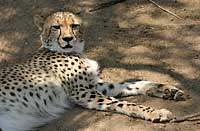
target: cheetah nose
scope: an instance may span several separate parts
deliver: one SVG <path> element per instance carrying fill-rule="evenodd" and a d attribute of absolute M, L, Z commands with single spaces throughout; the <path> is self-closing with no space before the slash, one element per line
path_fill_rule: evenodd
<path fill-rule="evenodd" d="M 73 38 L 74 37 L 63 37 L 62 39 L 66 42 L 70 42 Z"/>

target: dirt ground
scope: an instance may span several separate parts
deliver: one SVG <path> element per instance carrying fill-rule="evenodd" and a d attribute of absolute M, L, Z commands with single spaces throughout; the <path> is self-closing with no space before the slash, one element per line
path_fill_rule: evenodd
<path fill-rule="evenodd" d="M 91 13 L 86 11 L 101 2 L 105 2 L 106 0 L 12 0 L 0 0 L 0 67 L 10 66 L 16 63 L 20 63 L 25 61 L 32 56 L 35 51 L 40 47 L 39 32 L 32 18 L 36 15 L 41 15 L 45 16 L 55 11 L 64 10 L 69 10 L 75 12 L 80 12 L 84 22 L 86 46 L 86 55 L 90 58 L 97 60 L 103 69 L 102 76 L 105 81 L 114 82 L 118 82 L 129 81 L 137 79 L 143 79 L 163 83 L 175 85 L 185 91 L 188 96 L 186 101 L 177 102 L 141 96 L 124 98 L 127 100 L 145 105 L 150 105 L 155 108 L 166 108 L 173 112 L 177 116 L 185 115 L 200 111 L 200 43 L 200 0 L 154 0 L 159 4 L 184 18 L 184 20 L 177 19 L 172 16 L 165 13 L 151 4 L 146 0 L 128 0 L 120 4 Z M 39 131 L 132 131 L 200 131 L 200 119 L 195 121 L 190 121 L 179 123 L 171 123 L 159 124 L 128 117 L 123 115 L 106 112 L 93 111 L 77 107 L 73 109 L 68 111 L 59 119 L 50 123 L 45 126 L 40 128 Z"/>

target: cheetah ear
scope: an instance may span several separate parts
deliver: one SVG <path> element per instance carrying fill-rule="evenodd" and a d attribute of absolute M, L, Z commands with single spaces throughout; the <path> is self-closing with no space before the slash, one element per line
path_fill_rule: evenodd
<path fill-rule="evenodd" d="M 42 31 L 45 18 L 43 17 L 45 16 L 35 15 L 34 18 L 34 23 L 38 28 L 41 32 Z"/>

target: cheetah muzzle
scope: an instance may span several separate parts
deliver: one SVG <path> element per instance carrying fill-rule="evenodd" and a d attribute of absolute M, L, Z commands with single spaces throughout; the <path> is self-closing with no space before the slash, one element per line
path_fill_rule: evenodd
<path fill-rule="evenodd" d="M 57 12 L 48 17 L 43 23 L 41 37 L 42 43 L 44 48 L 40 49 L 32 58 L 32 59 L 23 64 L 15 65 L 11 67 L 2 69 L 0 75 L 0 126 L 3 131 L 25 131 L 30 130 L 47 123 L 52 120 L 57 118 L 64 112 L 66 108 L 72 108 L 72 103 L 74 103 L 88 109 L 108 111 L 124 114 L 131 117 L 135 117 L 156 122 L 163 122 L 171 119 L 172 113 L 165 109 L 155 109 L 130 102 L 124 101 L 114 98 L 133 95 L 147 95 L 166 99 L 169 98 L 175 100 L 181 98 L 184 92 L 173 86 L 170 86 L 158 84 L 148 81 L 140 81 L 129 83 L 113 83 L 103 82 L 99 76 L 99 66 L 97 62 L 89 59 L 82 55 L 83 47 L 83 42 L 80 33 L 81 19 L 74 14 L 67 12 Z"/>

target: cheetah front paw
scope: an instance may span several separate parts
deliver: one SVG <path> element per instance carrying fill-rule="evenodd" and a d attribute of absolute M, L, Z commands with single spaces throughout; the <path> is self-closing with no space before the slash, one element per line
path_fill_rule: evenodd
<path fill-rule="evenodd" d="M 148 115 L 150 116 L 149 119 L 153 122 L 166 122 L 171 120 L 172 118 L 173 120 L 173 116 L 171 112 L 165 109 L 159 109 L 161 110 L 156 110 L 152 112 L 150 112 L 152 113 Z"/>

